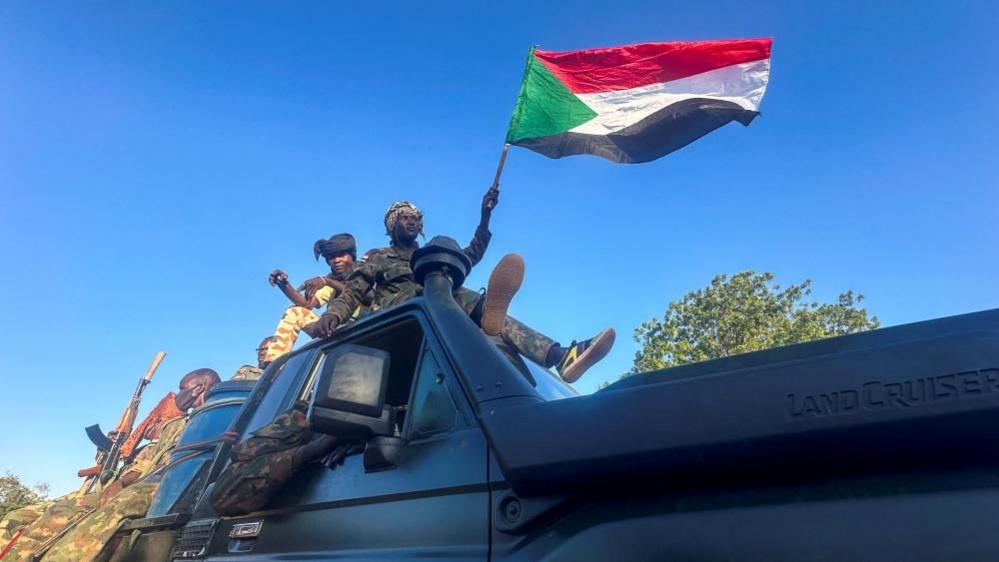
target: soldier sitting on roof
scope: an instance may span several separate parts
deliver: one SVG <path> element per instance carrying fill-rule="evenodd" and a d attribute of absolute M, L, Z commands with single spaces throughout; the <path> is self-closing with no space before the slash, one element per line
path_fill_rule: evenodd
<path fill-rule="evenodd" d="M 270 345 L 276 340 L 275 336 L 266 336 L 258 345 L 256 349 L 258 363 L 257 366 L 247 365 L 240 366 L 230 380 L 248 380 L 255 381 L 259 379 L 265 369 L 271 362 L 267 357 Z"/>
<path fill-rule="evenodd" d="M 573 343 L 567 348 L 506 314 L 510 302 L 522 282 L 524 271 L 523 259 L 511 253 L 501 260 L 490 277 L 485 297 L 463 287 L 455 292 L 455 298 L 462 307 L 483 329 L 488 335 L 500 337 L 521 355 L 546 368 L 555 367 L 562 379 L 570 383 L 575 382 L 583 373 L 607 354 L 613 345 L 615 334 L 613 329 L 604 330 L 593 338 Z M 410 266 L 411 257 L 419 245 L 416 240 L 423 232 L 423 214 L 411 203 L 404 201 L 393 204 L 384 217 L 386 232 L 391 238 L 391 246 L 377 250 L 351 273 L 346 289 L 332 301 L 315 327 L 307 328 L 326 338 L 347 320 L 368 290 L 374 290 L 374 305 L 380 309 L 394 306 L 420 294 L 423 288 L 416 282 Z M 481 260 L 491 236 L 487 228 L 480 224 L 471 243 L 464 251 L 474 264 Z M 495 200 L 489 203 L 490 191 L 483 200 L 483 222 L 488 225 L 485 208 L 495 206 Z"/>
<path fill-rule="evenodd" d="M 321 459 L 326 466 L 332 468 L 339 464 L 349 455 L 363 450 L 364 444 L 310 431 L 306 417 L 308 402 L 299 400 L 269 423 L 254 431 L 251 436 L 233 447 L 230 454 L 231 462 L 220 475 L 214 486 L 211 497 L 212 505 L 219 514 L 226 516 L 242 515 L 263 509 L 290 480 L 297 471 L 311 461 Z M 477 293 L 467 292 L 477 298 Z M 479 249 L 485 250 L 484 243 Z"/>
<path fill-rule="evenodd" d="M 316 260 L 321 255 L 330 267 L 330 274 L 309 279 L 296 290 L 290 283 L 286 274 L 281 269 L 275 269 L 267 279 L 270 284 L 279 288 L 293 304 L 286 309 L 275 330 L 263 360 L 268 363 L 291 351 L 303 326 L 315 322 L 319 317 L 312 311 L 323 306 L 344 289 L 346 280 L 354 266 L 357 254 L 355 240 L 351 234 L 343 233 L 315 241 L 313 250 Z"/>

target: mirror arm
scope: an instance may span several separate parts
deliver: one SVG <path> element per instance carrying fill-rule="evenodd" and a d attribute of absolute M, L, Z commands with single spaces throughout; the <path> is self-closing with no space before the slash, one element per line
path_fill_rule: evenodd
<path fill-rule="evenodd" d="M 387 436 L 376 436 L 367 442 L 365 447 L 363 460 L 366 472 L 375 472 L 395 468 L 399 463 L 402 458 L 407 442 L 404 438 Z"/>

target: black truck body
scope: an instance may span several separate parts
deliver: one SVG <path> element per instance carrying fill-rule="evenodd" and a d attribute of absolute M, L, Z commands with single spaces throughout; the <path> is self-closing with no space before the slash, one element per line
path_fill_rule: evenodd
<path fill-rule="evenodd" d="M 153 477 L 159 484 L 145 518 L 126 522 L 99 558 L 117 560 L 168 559 L 178 530 L 187 522 L 194 505 L 204 491 L 206 485 L 217 477 L 216 459 L 222 450 L 228 451 L 231 440 L 226 433 L 255 386 L 255 381 L 224 381 L 212 388 L 206 396 L 205 403 L 193 411 L 165 468 Z"/>
<path fill-rule="evenodd" d="M 332 470 L 309 464 L 265 511 L 223 519 L 210 508 L 211 478 L 181 527 L 170 557 L 175 560 L 756 560 L 982 560 L 999 558 L 999 535 L 988 530 L 999 511 L 999 309 L 770 350 L 633 376 L 589 396 L 574 396 L 546 372 L 509 361 L 453 301 L 450 291 L 464 277 L 447 250 L 430 246 L 413 265 L 425 288 L 424 297 L 368 318 L 326 340 L 311 343 L 268 368 L 232 427 L 244 437 L 301 398 L 313 400 L 310 418 L 317 430 L 368 432 L 366 449 Z M 336 359 L 348 345 L 390 356 L 386 382 L 370 413 L 359 414 L 369 403 L 334 407 Z M 225 447 L 219 447 L 208 475 L 218 475 L 226 463 Z M 405 416 L 394 423 L 384 417 L 405 406 Z M 133 559 L 159 559 L 137 549 Z"/>

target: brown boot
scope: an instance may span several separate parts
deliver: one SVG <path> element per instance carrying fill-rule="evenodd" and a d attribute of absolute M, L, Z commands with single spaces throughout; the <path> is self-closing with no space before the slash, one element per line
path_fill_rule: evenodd
<path fill-rule="evenodd" d="M 492 271 L 488 282 L 482 316 L 481 327 L 488 336 L 498 336 L 502 331 L 506 323 L 508 307 L 523 281 L 525 268 L 524 261 L 520 255 L 511 253 L 504 256 Z"/>

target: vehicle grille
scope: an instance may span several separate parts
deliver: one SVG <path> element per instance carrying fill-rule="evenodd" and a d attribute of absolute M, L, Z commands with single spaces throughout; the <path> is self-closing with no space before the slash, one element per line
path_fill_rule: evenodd
<path fill-rule="evenodd" d="M 202 558 L 212 537 L 213 531 L 218 520 L 213 519 L 193 521 L 187 524 L 181 531 L 173 547 L 171 558 L 173 560 L 186 560 Z"/>

